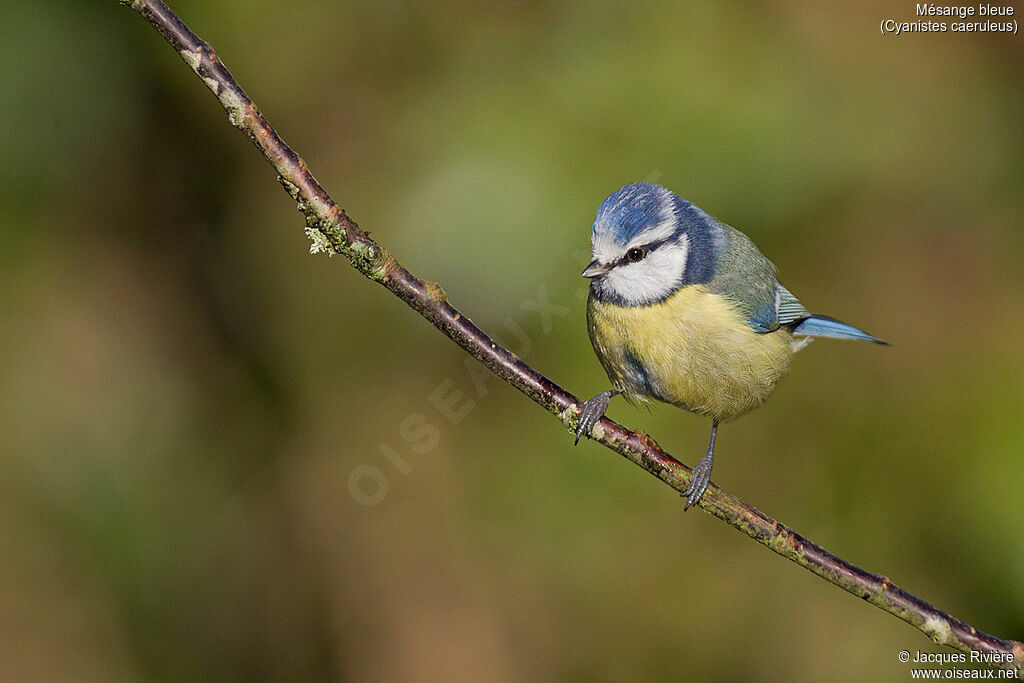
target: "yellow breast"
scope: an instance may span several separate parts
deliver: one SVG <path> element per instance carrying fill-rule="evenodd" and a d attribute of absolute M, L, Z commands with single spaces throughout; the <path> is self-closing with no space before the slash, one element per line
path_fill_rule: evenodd
<path fill-rule="evenodd" d="M 783 328 L 769 333 L 755 332 L 731 300 L 709 292 L 701 285 L 691 285 L 680 289 L 663 302 L 646 306 L 629 307 L 600 302 L 591 294 L 587 308 L 588 328 L 593 345 L 614 386 L 631 397 L 643 400 L 651 397 L 721 421 L 735 418 L 763 403 L 790 369 L 793 336 Z"/>

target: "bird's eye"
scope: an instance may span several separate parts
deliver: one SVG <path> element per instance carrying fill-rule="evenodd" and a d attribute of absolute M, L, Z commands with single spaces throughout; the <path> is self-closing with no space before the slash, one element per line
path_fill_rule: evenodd
<path fill-rule="evenodd" d="M 643 259 L 646 255 L 646 250 L 642 248 L 638 247 L 634 247 L 627 251 L 625 257 L 627 262 L 634 263 L 639 261 Z"/>

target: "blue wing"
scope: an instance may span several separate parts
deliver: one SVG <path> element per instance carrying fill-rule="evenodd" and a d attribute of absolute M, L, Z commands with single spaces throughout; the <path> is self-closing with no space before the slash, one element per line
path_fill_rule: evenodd
<path fill-rule="evenodd" d="M 811 315 L 809 311 L 779 282 L 772 276 L 773 285 L 768 291 L 774 295 L 769 297 L 762 296 L 754 313 L 748 321 L 754 329 L 763 332 L 769 332 L 804 319 Z"/>
<path fill-rule="evenodd" d="M 809 316 L 809 311 L 776 279 L 774 266 L 743 233 L 722 222 L 716 222 L 720 237 L 724 243 L 716 263 L 714 275 L 707 284 L 712 292 L 728 297 L 738 304 L 748 323 L 755 330 L 764 334 Z"/>
<path fill-rule="evenodd" d="M 883 344 L 887 343 L 863 331 L 828 316 L 811 314 L 792 293 L 777 280 L 774 266 L 743 233 L 721 222 L 715 222 L 724 243 L 716 265 L 716 272 L 708 284 L 711 291 L 727 296 L 737 303 L 746 316 L 748 324 L 757 332 L 768 333 L 786 326 L 795 335 L 865 340 Z"/>

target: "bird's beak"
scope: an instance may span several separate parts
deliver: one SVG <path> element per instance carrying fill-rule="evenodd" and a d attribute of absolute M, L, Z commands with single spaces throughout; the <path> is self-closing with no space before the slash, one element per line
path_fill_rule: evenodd
<path fill-rule="evenodd" d="M 581 274 L 582 277 L 588 278 L 592 278 L 604 276 L 611 270 L 611 266 L 607 264 L 601 264 L 596 258 L 585 268 Z"/>

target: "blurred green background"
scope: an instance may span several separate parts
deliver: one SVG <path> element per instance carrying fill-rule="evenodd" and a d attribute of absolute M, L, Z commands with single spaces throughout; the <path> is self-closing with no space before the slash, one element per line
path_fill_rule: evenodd
<path fill-rule="evenodd" d="M 678 495 L 617 455 L 588 441 L 578 447 L 552 416 L 467 362 L 465 355 L 396 299 L 337 259 L 309 255 L 301 217 L 265 163 L 195 76 L 139 16 L 115 3 L 9 0 L 0 11 L 0 127 L 5 133 L 0 210 L 0 679 L 328 678 L 337 680 L 908 679 L 897 651 L 933 647 L 918 631 L 792 565 L 701 512 L 685 514 Z M 752 236 L 802 302 L 888 339 L 891 348 L 820 340 L 803 352 L 771 402 L 720 432 L 715 482 L 830 549 L 992 634 L 1024 639 L 1024 360 L 1024 79 L 1022 38 L 1004 34 L 880 36 L 882 18 L 912 19 L 913 3 L 823 7 L 811 2 L 600 4 L 583 2 L 301 3 L 226 0 L 172 5 L 221 58 L 337 201 L 415 274 L 441 283 L 457 307 L 542 372 L 583 397 L 608 386 L 586 338 L 581 279 L 595 206 L 613 189 L 635 180 L 657 180 Z M 704 451 L 708 424 L 669 406 L 643 410 L 617 402 L 609 412 L 692 464 Z"/>

